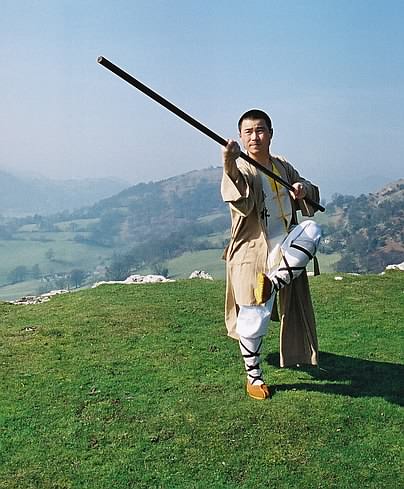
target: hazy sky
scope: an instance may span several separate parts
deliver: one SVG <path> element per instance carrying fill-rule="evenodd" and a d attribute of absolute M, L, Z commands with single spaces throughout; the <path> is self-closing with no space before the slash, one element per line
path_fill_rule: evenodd
<path fill-rule="evenodd" d="M 236 124 L 240 113 L 255 106 L 270 112 L 274 125 L 273 152 L 286 156 L 307 178 L 329 187 L 351 174 L 354 179 L 380 174 L 391 180 L 404 176 L 404 2 L 391 0 L 248 0 L 182 1 L 120 0 L 0 0 L 0 56 L 1 66 L 0 169 L 41 174 L 51 178 L 70 178 L 116 176 L 132 183 L 161 179 L 187 171 L 220 164 L 220 147 L 95 62 L 98 55 L 105 56 L 224 137 L 237 137 Z"/>

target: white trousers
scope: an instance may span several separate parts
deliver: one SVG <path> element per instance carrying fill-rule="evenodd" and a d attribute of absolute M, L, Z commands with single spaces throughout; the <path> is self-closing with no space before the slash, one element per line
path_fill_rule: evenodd
<path fill-rule="evenodd" d="M 321 230 L 318 224 L 312 220 L 306 220 L 295 226 L 287 235 L 281 245 L 281 250 L 282 258 L 278 267 L 274 270 L 269 272 L 268 276 L 274 284 L 276 291 L 291 283 L 291 281 L 300 275 L 316 252 L 321 238 Z M 239 305 L 239 311 L 237 319 L 236 331 L 242 338 L 258 338 L 267 334 L 273 305 L 275 297 L 275 292 L 266 303 L 261 305 Z"/>

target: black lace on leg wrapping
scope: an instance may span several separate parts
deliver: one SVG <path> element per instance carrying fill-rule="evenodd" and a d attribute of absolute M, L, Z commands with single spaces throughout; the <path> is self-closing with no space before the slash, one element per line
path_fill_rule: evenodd
<path fill-rule="evenodd" d="M 258 381 L 262 381 L 263 383 L 262 372 L 260 366 L 259 359 L 258 362 L 255 362 L 251 365 L 247 365 L 245 362 L 245 368 L 248 376 L 251 381 L 251 385 Z M 259 358 L 263 341 L 262 337 L 256 351 L 252 351 L 245 346 L 241 340 L 239 340 L 240 346 L 249 353 L 242 353 L 242 356 L 244 359 L 249 358 Z M 251 373 L 253 370 L 257 370 L 259 372 L 258 375 L 254 375 Z"/>
<path fill-rule="evenodd" d="M 294 277 L 293 271 L 301 271 L 305 269 L 305 266 L 299 267 L 295 266 L 295 267 L 290 266 L 284 254 L 282 254 L 282 260 L 284 263 L 285 267 L 279 267 L 276 273 L 285 271 L 288 272 L 289 281 L 282 278 L 276 275 L 270 278 L 274 286 L 274 287 L 277 292 L 283 287 L 290 285 Z"/>
<path fill-rule="evenodd" d="M 307 249 L 294 243 L 293 243 L 289 246 L 292 248 L 294 248 L 304 253 L 308 256 L 310 260 L 313 259 L 314 255 L 310 253 Z"/>

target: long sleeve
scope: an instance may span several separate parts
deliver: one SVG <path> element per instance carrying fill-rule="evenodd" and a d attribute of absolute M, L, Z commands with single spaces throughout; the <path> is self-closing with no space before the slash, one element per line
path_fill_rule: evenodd
<path fill-rule="evenodd" d="M 221 194 L 224 202 L 227 202 L 234 211 L 245 217 L 250 213 L 254 206 L 254 199 L 249 181 L 248 174 L 243 172 L 239 169 L 239 175 L 235 181 L 228 175 L 224 171 L 223 174 L 221 184 Z"/>

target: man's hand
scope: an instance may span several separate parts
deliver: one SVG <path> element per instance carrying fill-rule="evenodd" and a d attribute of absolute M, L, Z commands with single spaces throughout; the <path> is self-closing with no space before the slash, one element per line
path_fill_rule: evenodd
<path fill-rule="evenodd" d="M 238 176 L 238 171 L 236 161 L 239 156 L 241 151 L 238 143 L 231 139 L 227 139 L 227 146 L 223 147 L 222 152 L 222 157 L 224 169 L 225 173 L 229 175 L 232 179 L 236 180 Z"/>
<path fill-rule="evenodd" d="M 292 185 L 294 189 L 294 192 L 290 191 L 290 193 L 293 199 L 298 200 L 303 199 L 306 195 L 306 190 L 303 184 L 299 182 L 297 182 Z"/>

